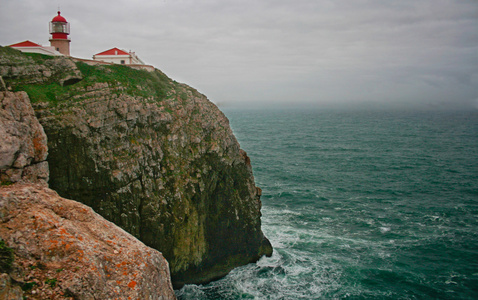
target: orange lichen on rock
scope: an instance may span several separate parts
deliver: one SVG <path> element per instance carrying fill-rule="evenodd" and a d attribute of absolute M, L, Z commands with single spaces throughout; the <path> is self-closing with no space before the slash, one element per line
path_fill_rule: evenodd
<path fill-rule="evenodd" d="M 124 261 L 116 265 L 118 268 L 122 267 L 128 264 L 128 263 Z"/>
<path fill-rule="evenodd" d="M 0 188 L 0 198 L 2 202 L 0 209 L 0 236 L 16 253 L 16 274 L 24 274 L 23 278 L 15 278 L 19 282 L 31 282 L 32 288 L 23 294 L 27 299 L 67 299 L 60 295 L 69 295 L 76 299 L 114 299 L 121 295 L 120 299 L 161 299 L 175 299 L 170 277 L 168 264 L 161 253 L 148 247 L 132 236 L 103 218 L 80 203 L 59 197 L 57 193 L 40 185 L 16 184 Z M 57 214 L 60 210 L 51 208 L 63 207 L 62 213 Z M 127 241 L 127 243 L 115 243 L 114 241 Z M 64 212 L 68 212 L 68 218 L 64 217 Z M 105 237 L 114 238 L 106 241 Z M 79 219 L 75 218 L 79 211 Z M 142 261 L 141 265 L 135 262 Z"/>
<path fill-rule="evenodd" d="M 137 282 L 133 280 L 128 284 L 129 289 L 130 288 L 135 288 L 137 284 Z"/>

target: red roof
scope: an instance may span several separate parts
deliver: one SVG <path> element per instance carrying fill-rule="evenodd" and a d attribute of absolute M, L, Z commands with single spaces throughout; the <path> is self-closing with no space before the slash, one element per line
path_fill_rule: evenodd
<path fill-rule="evenodd" d="M 58 15 L 53 18 L 52 21 L 53 22 L 62 22 L 67 23 L 66 19 L 62 16 L 60 15 L 60 11 L 58 11 Z"/>
<path fill-rule="evenodd" d="M 129 53 L 117 48 L 113 48 L 109 50 L 106 50 L 106 51 L 96 54 L 95 55 L 95 56 L 102 55 L 130 55 Z"/>
<path fill-rule="evenodd" d="M 15 44 L 9 45 L 9 47 L 42 47 L 42 46 L 33 42 L 27 40 L 27 41 L 22 42 Z"/>

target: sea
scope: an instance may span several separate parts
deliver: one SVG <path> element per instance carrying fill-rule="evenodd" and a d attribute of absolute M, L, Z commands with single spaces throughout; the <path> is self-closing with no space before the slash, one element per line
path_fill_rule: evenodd
<path fill-rule="evenodd" d="M 262 188 L 262 230 L 275 248 L 271 258 L 264 257 L 256 263 L 236 268 L 223 279 L 204 285 L 187 285 L 175 292 L 179 299 L 448 299 L 478 299 L 478 110 L 458 111 L 329 110 L 292 108 L 230 109 L 224 111 L 241 146 L 251 158 L 256 185 Z"/>

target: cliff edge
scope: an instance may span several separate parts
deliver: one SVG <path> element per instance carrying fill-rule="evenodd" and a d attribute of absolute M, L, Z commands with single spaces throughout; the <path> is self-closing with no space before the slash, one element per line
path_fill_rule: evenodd
<path fill-rule="evenodd" d="M 177 288 L 186 283 L 203 283 L 222 277 L 235 267 L 255 261 L 263 255 L 271 255 L 272 247 L 261 231 L 260 212 L 260 190 L 255 184 L 249 159 L 236 140 L 223 113 L 203 95 L 192 88 L 172 80 L 160 71 L 148 72 L 117 65 L 111 66 L 91 66 L 65 58 L 48 58 L 38 55 L 26 55 L 8 50 L 0 60 L 0 75 L 10 89 L 27 92 L 31 99 L 38 118 L 48 137 L 50 176 L 50 186 L 62 196 L 83 202 L 148 245 L 161 251 L 169 262 L 173 283 Z"/>

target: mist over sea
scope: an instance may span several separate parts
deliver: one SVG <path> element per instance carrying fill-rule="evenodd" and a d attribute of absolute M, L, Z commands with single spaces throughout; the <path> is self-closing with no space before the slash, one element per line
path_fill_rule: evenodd
<path fill-rule="evenodd" d="M 478 110 L 465 112 L 348 111 L 344 110 L 269 109 L 253 110 L 227 109 L 225 112 L 242 147 L 251 158 L 256 184 L 263 189 L 262 223 L 264 232 L 274 246 L 273 256 L 234 270 L 225 278 L 207 285 L 188 285 L 176 293 L 180 299 L 478 299 Z"/>

